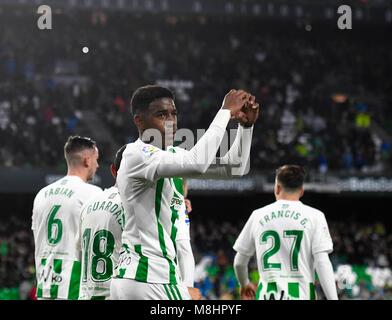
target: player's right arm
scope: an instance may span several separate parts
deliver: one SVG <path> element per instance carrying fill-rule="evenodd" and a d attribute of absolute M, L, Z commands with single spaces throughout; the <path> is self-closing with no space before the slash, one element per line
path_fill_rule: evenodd
<path fill-rule="evenodd" d="M 329 253 L 333 251 L 333 245 L 328 226 L 326 219 L 324 215 L 321 211 L 317 211 L 317 216 L 316 223 L 313 235 L 312 244 L 312 256 L 313 254 L 315 268 L 319 277 L 322 288 L 325 295 L 328 300 L 337 300 L 338 298 L 334 274 L 332 265 L 329 258 Z"/>
<path fill-rule="evenodd" d="M 238 251 L 234 259 L 234 271 L 240 285 L 240 292 L 241 300 L 254 300 L 256 295 L 256 286 L 249 280 L 248 269 L 248 264 L 251 257 L 243 254 Z"/>
<path fill-rule="evenodd" d="M 151 146 L 151 150 L 147 152 L 141 149 L 139 153 L 126 153 L 122 156 L 127 178 L 142 178 L 150 181 L 154 181 L 161 177 L 186 177 L 205 173 L 215 158 L 217 152 L 224 136 L 227 125 L 231 117 L 236 115 L 239 112 L 250 95 L 244 91 L 240 90 L 231 90 L 224 98 L 223 105 L 217 114 L 207 131 L 191 150 L 177 153 L 162 150 Z M 119 176 L 123 173 L 120 167 Z"/>
<path fill-rule="evenodd" d="M 253 235 L 253 220 L 254 214 L 252 214 L 245 225 L 237 239 L 233 247 L 237 253 L 234 260 L 234 268 L 235 274 L 240 285 L 241 293 L 241 299 L 246 300 L 251 300 L 255 299 L 256 288 L 254 284 L 250 282 L 248 274 L 248 265 L 250 258 L 254 255 L 255 251 L 255 245 Z"/>

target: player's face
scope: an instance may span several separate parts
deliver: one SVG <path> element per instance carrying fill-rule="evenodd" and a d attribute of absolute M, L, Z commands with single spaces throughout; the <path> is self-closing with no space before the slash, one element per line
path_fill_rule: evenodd
<path fill-rule="evenodd" d="M 96 172 L 99 167 L 98 161 L 99 157 L 99 152 L 97 148 L 95 147 L 93 151 L 90 152 L 89 159 L 89 173 L 88 180 L 91 181 L 96 173 Z"/>
<path fill-rule="evenodd" d="M 151 103 L 148 110 L 143 117 L 143 124 L 144 130 L 149 129 L 156 129 L 160 132 L 162 139 L 162 146 L 169 146 L 173 144 L 174 138 L 177 128 L 177 111 L 173 99 L 167 98 L 160 98 L 162 99 L 157 99 Z"/>

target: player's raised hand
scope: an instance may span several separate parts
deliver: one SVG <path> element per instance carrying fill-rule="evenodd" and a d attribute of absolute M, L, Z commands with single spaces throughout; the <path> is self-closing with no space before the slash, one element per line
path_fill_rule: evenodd
<path fill-rule="evenodd" d="M 202 297 L 201 294 L 200 290 L 197 288 L 192 287 L 188 287 L 188 291 L 190 295 L 192 300 L 201 300 Z"/>
<path fill-rule="evenodd" d="M 256 294 L 256 286 L 251 282 L 249 282 L 245 287 L 241 288 L 240 295 L 241 300 L 255 300 Z"/>
<path fill-rule="evenodd" d="M 245 127 L 249 127 L 253 126 L 255 122 L 256 122 L 259 116 L 260 109 L 259 105 L 255 100 L 255 96 L 251 95 L 248 100 L 245 104 L 243 108 L 235 115 L 235 117 L 239 122 L 239 123 Z"/>
<path fill-rule="evenodd" d="M 226 95 L 223 100 L 222 109 L 226 109 L 230 110 L 232 118 L 233 117 L 235 117 L 240 111 L 244 106 L 245 104 L 249 99 L 251 95 L 243 90 L 236 90 L 232 89 Z"/>

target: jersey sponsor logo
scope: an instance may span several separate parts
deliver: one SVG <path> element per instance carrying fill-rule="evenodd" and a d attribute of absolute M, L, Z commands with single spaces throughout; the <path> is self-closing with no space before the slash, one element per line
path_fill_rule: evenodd
<path fill-rule="evenodd" d="M 154 153 L 158 151 L 158 148 L 157 148 L 153 146 L 143 146 L 142 151 L 144 153 L 149 156 L 150 156 Z"/>
<path fill-rule="evenodd" d="M 122 252 L 119 258 L 117 266 L 118 267 L 123 266 L 121 267 L 128 266 L 131 264 L 131 257 L 128 252 Z"/>
<path fill-rule="evenodd" d="M 171 199 L 170 207 L 174 207 L 177 211 L 181 209 L 181 206 L 183 202 L 183 200 L 175 196 Z"/>
<path fill-rule="evenodd" d="M 285 291 L 283 290 L 282 289 L 279 296 L 277 292 L 267 292 L 267 294 L 264 294 L 264 300 L 290 300 L 289 297 L 285 297 Z"/>
<path fill-rule="evenodd" d="M 43 268 L 41 272 L 38 275 L 38 281 L 46 283 L 47 281 L 51 281 L 49 282 L 52 283 L 58 284 L 62 282 L 62 276 L 59 274 L 57 274 L 53 271 L 52 273 L 52 266 L 49 266 L 49 269 L 48 267 L 45 273 L 45 268 Z"/>

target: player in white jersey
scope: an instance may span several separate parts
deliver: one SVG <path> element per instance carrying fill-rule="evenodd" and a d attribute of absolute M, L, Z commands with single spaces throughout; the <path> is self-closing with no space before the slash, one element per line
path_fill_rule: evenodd
<path fill-rule="evenodd" d="M 234 260 L 234 268 L 241 287 L 241 299 L 272 300 L 286 300 L 291 299 L 312 300 L 316 299 L 314 283 L 316 269 L 323 291 L 328 299 L 337 300 L 337 293 L 333 270 L 328 254 L 333 251 L 333 244 L 324 214 L 320 211 L 304 204 L 299 200 L 304 192 L 303 184 L 306 173 L 302 167 L 293 165 L 284 165 L 277 170 L 274 192 L 275 192 L 276 202 L 256 210 L 252 214 L 243 229 L 233 247 L 237 253 Z M 248 261 L 256 253 L 257 261 L 260 278 L 257 290 L 248 278 Z"/>
<path fill-rule="evenodd" d="M 131 103 L 135 123 L 139 131 L 139 140 L 127 145 L 117 178 L 118 187 L 125 211 L 126 222 L 123 233 L 123 241 L 130 249 L 120 257 L 116 278 L 112 280 L 111 293 L 114 299 L 190 299 L 189 293 L 182 281 L 179 271 L 176 250 L 176 240 L 178 229 L 178 213 L 184 200 L 182 181 L 182 177 L 225 177 L 244 174 L 248 165 L 253 125 L 257 118 L 259 108 L 253 96 L 241 90 L 232 90 L 225 97 L 222 108 L 217 114 L 207 131 L 190 151 L 172 145 L 177 127 L 177 113 L 172 92 L 165 88 L 157 86 L 148 86 L 137 89 L 133 96 Z M 212 165 L 225 133 L 227 125 L 231 117 L 238 119 L 240 123 L 236 138 L 227 154 L 221 160 L 220 164 Z M 165 130 L 168 123 L 174 124 L 171 132 Z M 132 243 L 140 243 L 138 248 L 133 247 Z M 151 141 L 152 134 L 155 140 L 149 144 L 144 141 Z"/>
<path fill-rule="evenodd" d="M 64 153 L 68 168 L 67 176 L 41 189 L 36 196 L 33 204 L 32 227 L 35 246 L 35 260 L 37 284 L 37 299 L 78 299 L 80 284 L 81 267 L 80 260 L 80 253 L 76 248 L 76 240 L 80 219 L 80 213 L 83 203 L 91 197 L 103 191 L 98 187 L 87 183 L 95 174 L 98 167 L 98 150 L 94 141 L 85 137 L 74 136 L 69 138 L 64 147 Z"/>
<path fill-rule="evenodd" d="M 79 248 L 82 252 L 82 265 L 81 290 L 79 299 L 84 300 L 104 300 L 110 298 L 110 283 L 114 269 L 117 264 L 119 255 L 121 250 L 121 237 L 124 224 L 124 211 L 116 184 L 114 186 L 105 190 L 85 203 L 81 212 L 80 235 L 78 240 Z M 110 171 L 115 179 L 122 159 L 122 154 L 126 146 L 124 146 L 117 151 L 114 162 L 110 165 Z"/>

